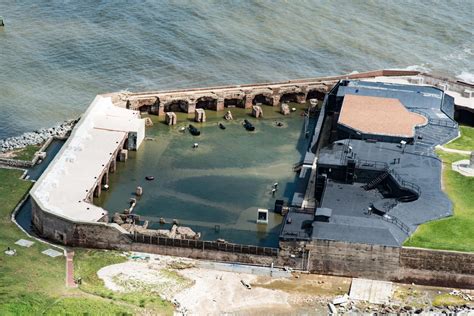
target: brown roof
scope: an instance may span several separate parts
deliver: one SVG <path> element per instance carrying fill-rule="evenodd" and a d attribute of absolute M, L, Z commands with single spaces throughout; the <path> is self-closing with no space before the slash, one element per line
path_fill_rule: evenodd
<path fill-rule="evenodd" d="M 338 123 L 367 134 L 409 137 L 414 137 L 415 127 L 419 125 L 425 125 L 428 121 L 424 116 L 408 111 L 398 99 L 354 95 L 349 94 L 345 95 Z"/>

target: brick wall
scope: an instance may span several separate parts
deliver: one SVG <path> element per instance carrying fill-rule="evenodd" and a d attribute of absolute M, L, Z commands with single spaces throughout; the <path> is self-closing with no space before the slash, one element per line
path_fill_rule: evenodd
<path fill-rule="evenodd" d="M 304 245 L 299 245 L 300 252 L 309 252 L 309 258 L 307 263 L 303 262 L 302 266 L 306 266 L 310 272 L 314 273 L 353 277 L 359 277 L 408 283 L 466 288 L 474 289 L 474 253 L 447 251 L 413 248 L 404 248 L 333 241 L 321 240 L 316 240 Z M 285 249 L 291 248 L 296 249 L 295 245 L 281 242 L 281 247 Z M 280 251 L 281 256 L 289 257 L 290 251 Z"/>
<path fill-rule="evenodd" d="M 439 285 L 451 287 L 455 287 L 474 288 L 474 253 L 434 250 L 415 248 L 407 248 L 403 247 L 400 252 L 400 272 L 396 280 L 409 283 L 413 282 L 422 284 L 433 285 Z"/>

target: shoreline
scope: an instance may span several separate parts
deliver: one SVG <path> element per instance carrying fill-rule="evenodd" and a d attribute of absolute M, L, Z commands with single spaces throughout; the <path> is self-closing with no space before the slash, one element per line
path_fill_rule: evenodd
<path fill-rule="evenodd" d="M 70 119 L 54 126 L 49 128 L 43 128 L 33 131 L 24 133 L 16 136 L 0 139 L 0 154 L 6 154 L 13 151 L 25 148 L 29 146 L 33 146 L 42 144 L 46 142 L 49 138 L 53 137 L 57 137 L 61 138 L 66 136 L 73 128 L 78 119 Z"/>

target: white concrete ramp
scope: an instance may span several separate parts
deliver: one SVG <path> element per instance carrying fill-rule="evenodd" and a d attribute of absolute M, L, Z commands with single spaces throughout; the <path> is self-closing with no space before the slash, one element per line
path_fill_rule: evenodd
<path fill-rule="evenodd" d="M 30 247 L 35 243 L 33 242 L 28 240 L 22 239 L 19 240 L 14 243 L 23 247 Z"/>
<path fill-rule="evenodd" d="M 55 257 L 61 256 L 63 255 L 62 253 L 50 248 L 50 249 L 45 250 L 41 253 L 47 255 L 54 258 Z"/>
<path fill-rule="evenodd" d="M 373 304 L 383 304 L 388 302 L 392 295 L 392 282 L 380 281 L 365 279 L 358 278 L 354 278 L 351 285 L 349 297 L 353 300 L 360 300 L 367 301 Z"/>

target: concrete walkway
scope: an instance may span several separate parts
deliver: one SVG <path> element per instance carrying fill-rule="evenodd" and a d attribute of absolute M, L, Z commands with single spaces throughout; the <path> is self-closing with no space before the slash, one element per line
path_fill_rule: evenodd
<path fill-rule="evenodd" d="M 462 154 L 469 155 L 471 154 L 471 151 L 461 150 L 453 149 L 449 148 L 439 145 L 434 148 L 439 149 L 446 152 Z"/>

